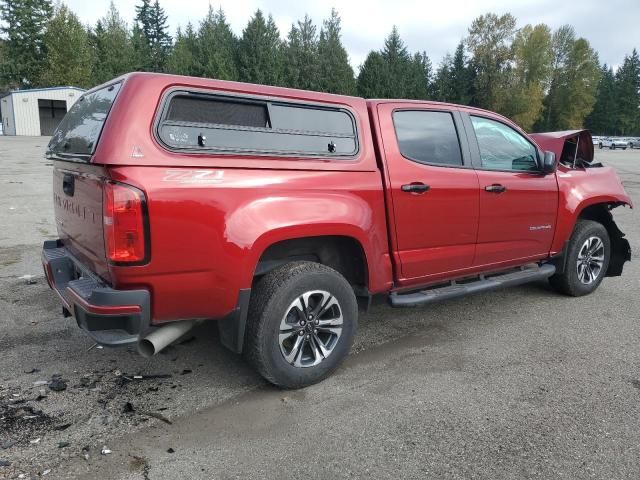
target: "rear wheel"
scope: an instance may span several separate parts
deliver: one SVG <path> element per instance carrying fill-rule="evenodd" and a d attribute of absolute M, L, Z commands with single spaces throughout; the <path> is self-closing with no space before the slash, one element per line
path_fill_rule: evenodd
<path fill-rule="evenodd" d="M 265 379 L 282 388 L 299 388 L 319 382 L 331 374 L 348 354 L 357 328 L 357 303 L 353 290 L 345 278 L 333 269 L 314 262 L 293 262 L 271 271 L 258 281 L 252 293 L 246 334 L 245 353 L 248 360 Z"/>
<path fill-rule="evenodd" d="M 549 280 L 551 285 L 560 292 L 571 296 L 581 296 L 593 292 L 600 284 L 608 268 L 610 257 L 610 239 L 607 231 L 602 224 L 589 220 L 579 220 L 571 237 L 567 251 L 566 267 L 564 273 L 553 275 Z"/>

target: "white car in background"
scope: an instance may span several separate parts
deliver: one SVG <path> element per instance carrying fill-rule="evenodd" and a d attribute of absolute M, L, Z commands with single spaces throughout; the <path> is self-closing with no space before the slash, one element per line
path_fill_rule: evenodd
<path fill-rule="evenodd" d="M 621 149 L 626 150 L 629 146 L 629 142 L 626 140 L 618 138 L 612 138 L 608 137 L 608 138 L 601 139 L 599 144 L 599 148 L 608 148 L 613 150 L 617 149 Z"/>

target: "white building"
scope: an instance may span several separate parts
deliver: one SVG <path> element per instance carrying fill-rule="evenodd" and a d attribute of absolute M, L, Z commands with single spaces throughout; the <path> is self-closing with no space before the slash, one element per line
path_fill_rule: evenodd
<path fill-rule="evenodd" d="M 50 136 L 62 118 L 84 91 L 76 87 L 52 87 L 48 88 L 14 91 L 0 98 L 0 110 L 2 118 L 3 135 Z"/>

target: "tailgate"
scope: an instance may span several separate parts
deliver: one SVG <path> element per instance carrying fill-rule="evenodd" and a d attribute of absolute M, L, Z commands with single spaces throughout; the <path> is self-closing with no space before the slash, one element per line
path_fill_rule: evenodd
<path fill-rule="evenodd" d="M 105 249 L 103 219 L 103 183 L 107 175 L 106 167 L 91 163 L 92 156 L 100 139 L 105 122 L 120 89 L 121 83 L 115 83 L 86 92 L 71 108 L 60 123 L 50 140 L 47 151 L 47 157 L 54 160 L 53 187 L 55 216 L 58 233 L 65 248 L 83 264 L 106 281 L 110 281 Z"/>
<path fill-rule="evenodd" d="M 103 166 L 57 161 L 54 163 L 53 182 L 54 210 L 58 234 L 64 246 L 82 263 L 105 280 L 109 281 L 108 266 L 106 256 L 103 229 L 103 191 L 102 187 L 106 172 Z"/>

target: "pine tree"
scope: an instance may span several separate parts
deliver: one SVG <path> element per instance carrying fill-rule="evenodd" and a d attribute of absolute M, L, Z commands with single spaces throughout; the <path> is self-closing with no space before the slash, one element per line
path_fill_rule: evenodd
<path fill-rule="evenodd" d="M 235 56 L 237 41 L 226 19 L 224 12 L 220 8 L 216 13 L 210 5 L 207 15 L 200 25 L 197 36 L 198 59 L 202 64 L 202 70 L 201 75 L 205 77 L 229 80 L 237 80 L 238 75 Z"/>
<path fill-rule="evenodd" d="M 121 17 L 112 0 L 106 16 L 98 21 L 92 36 L 92 41 L 95 52 L 95 61 L 93 67 L 92 84 L 100 84 L 120 75 L 135 70 L 133 45 L 129 31 L 126 23 Z"/>
<path fill-rule="evenodd" d="M 619 134 L 625 136 L 634 135 L 640 135 L 640 58 L 635 48 L 634 48 L 631 55 L 626 56 L 622 65 L 616 73 L 615 80 L 615 93 L 618 105 L 618 109 L 615 121 L 615 125 Z"/>
<path fill-rule="evenodd" d="M 1 0 L 0 5 L 0 34 L 4 34 L 6 38 L 4 45 L 4 59 L 0 65 L 0 82 L 13 87 L 31 88 L 38 85 L 45 62 L 44 36 L 47 24 L 53 11 L 50 0 Z"/>
<path fill-rule="evenodd" d="M 395 25 L 390 34 L 385 40 L 384 48 L 379 52 L 370 52 L 361 69 L 358 79 L 358 90 L 361 95 L 369 97 L 423 99 L 429 98 L 429 90 L 431 65 L 426 53 L 418 53 L 411 55 L 401 38 Z"/>
<path fill-rule="evenodd" d="M 78 17 L 63 4 L 58 4 L 53 17 L 49 23 L 44 39 L 44 46 L 47 53 L 45 65 L 39 83 L 43 85 L 69 85 L 83 87 L 91 87 L 91 78 L 93 59 L 92 51 L 89 42 L 88 34 Z"/>
<path fill-rule="evenodd" d="M 437 70 L 433 84 L 434 98 L 435 99 L 442 102 L 454 102 L 455 95 L 454 91 L 452 69 L 453 71 L 453 59 L 449 53 L 442 60 Z"/>
<path fill-rule="evenodd" d="M 356 93 L 356 84 L 353 70 L 349 62 L 348 54 L 341 41 L 341 20 L 336 10 L 332 9 L 329 19 L 324 20 L 320 33 L 318 46 L 319 90 L 328 92 L 352 95 Z"/>
<path fill-rule="evenodd" d="M 381 53 L 376 51 L 371 51 L 368 55 L 361 67 L 357 80 L 357 90 L 359 95 L 366 98 L 385 98 L 391 89 L 390 84 L 390 76 L 388 64 Z"/>
<path fill-rule="evenodd" d="M 490 13 L 477 18 L 472 22 L 466 42 L 471 54 L 477 73 L 475 85 L 477 102 L 483 107 L 496 111 L 502 101 L 505 88 L 505 71 L 512 57 L 510 42 L 515 32 L 516 20 L 510 13 L 500 16 Z"/>
<path fill-rule="evenodd" d="M 172 41 L 171 37 L 168 33 L 167 16 L 157 0 L 152 5 L 150 0 L 142 0 L 142 3 L 136 7 L 136 21 L 133 34 L 133 42 L 137 55 L 139 69 L 158 72 L 164 71 L 167 58 L 171 49 Z"/>
<path fill-rule="evenodd" d="M 298 21 L 297 25 L 293 25 L 288 35 L 287 41 L 284 47 L 284 56 L 285 60 L 284 69 L 284 82 L 287 87 L 297 88 L 311 90 L 320 90 L 319 75 L 318 39 L 316 31 L 316 27 L 309 16 L 305 15 L 303 21 Z"/>
<path fill-rule="evenodd" d="M 464 43 L 460 42 L 457 47 L 450 65 L 450 98 L 447 100 L 453 103 L 464 105 L 469 105 L 472 103 L 473 91 L 473 83 L 474 79 L 473 72 L 467 61 L 465 54 Z"/>
<path fill-rule="evenodd" d="M 618 117 L 618 108 L 619 106 L 617 97 L 615 77 L 612 69 L 605 64 L 601 70 L 601 75 L 596 94 L 596 101 L 593 109 L 585 121 L 585 126 L 591 130 L 595 135 L 611 135 L 620 133 L 615 128 L 616 120 Z"/>
<path fill-rule="evenodd" d="M 283 80 L 281 42 L 278 29 L 271 15 L 266 21 L 262 11 L 258 10 L 249 21 L 238 44 L 238 73 L 240 81 L 271 85 L 281 85 Z"/>
<path fill-rule="evenodd" d="M 173 48 L 167 60 L 166 69 L 167 72 L 181 75 L 196 76 L 201 76 L 203 71 L 202 64 L 198 57 L 199 47 L 199 39 L 191 23 L 188 23 L 183 34 L 180 28 L 177 29 L 175 43 Z"/>

